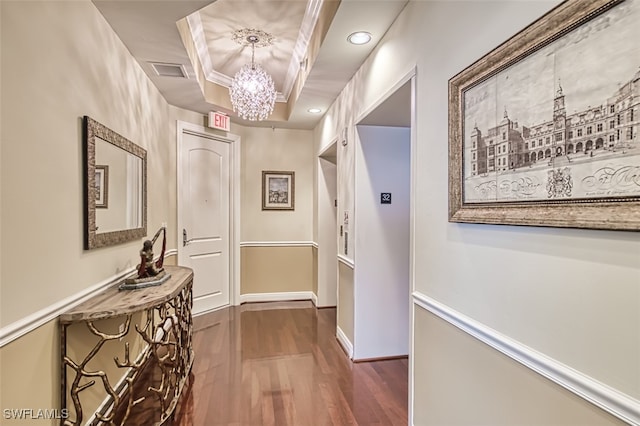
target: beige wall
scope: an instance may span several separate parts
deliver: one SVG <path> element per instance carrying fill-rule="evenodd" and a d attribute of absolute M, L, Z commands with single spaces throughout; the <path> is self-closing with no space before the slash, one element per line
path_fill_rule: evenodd
<path fill-rule="evenodd" d="M 21 420 L 5 419 L 3 409 L 60 409 L 60 342 L 57 321 L 53 320 L 21 338 L 6 345 L 0 349 L 0 421 L 2 425 L 13 426 L 24 426 L 33 425 L 34 420 L 26 419 Z M 38 420 L 38 424 L 45 425 L 60 425 L 59 421 Z"/>
<path fill-rule="evenodd" d="M 354 269 L 346 265 L 342 262 L 338 262 L 338 292 L 337 315 L 337 325 L 353 345 L 354 343 L 354 294 L 353 290 L 354 276 Z"/>
<path fill-rule="evenodd" d="M 286 129 L 254 128 L 237 126 L 232 130 L 242 137 L 241 154 L 241 241 L 266 243 L 287 241 L 292 242 L 311 242 L 313 237 L 314 175 L 313 137 L 311 131 Z M 241 247 L 241 294 L 283 292 L 312 291 L 314 281 L 312 246 L 268 247 Z M 262 171 L 295 171 L 295 211 L 262 211 Z"/>
<path fill-rule="evenodd" d="M 355 121 L 405 76 L 416 68 L 415 183 L 415 235 L 415 289 L 516 341 L 636 399 L 640 399 L 640 267 L 640 239 L 637 233 L 532 227 L 491 226 L 448 223 L 448 80 L 473 62 L 559 3 L 555 1 L 505 1 L 410 2 L 316 129 L 315 134 L 319 150 L 328 145 L 344 126 L 348 128 L 349 145 L 338 148 L 340 210 L 353 210 L 354 200 L 353 170 Z M 417 378 L 413 406 L 438 410 L 424 394 L 424 376 Z M 445 366 L 440 359 L 412 356 L 417 370 L 432 371 Z M 488 410 L 496 413 L 503 408 L 498 399 L 504 389 L 484 388 Z M 449 394 L 448 406 L 474 405 L 471 394 L 463 393 L 459 397 Z M 462 352 L 451 362 L 462 365 L 473 362 L 473 355 Z M 541 409 L 540 399 L 531 399 L 525 413 Z M 414 334 L 416 346 L 422 345 L 429 339 L 417 330 Z M 439 376 L 433 386 L 447 386 L 446 377 Z M 473 378 L 460 379 L 465 386 L 474 386 Z M 357 253 L 350 247 L 350 257 L 355 256 L 357 268 Z M 511 370 L 502 369 L 498 373 L 509 375 Z M 351 215 L 350 229 L 357 228 Z M 467 36 L 473 27 L 476 37 Z"/>
<path fill-rule="evenodd" d="M 417 361 L 414 372 L 416 400 L 414 406 L 414 425 L 484 425 L 497 426 L 528 425 L 620 425 L 625 424 L 577 396 L 525 367 L 416 305 L 414 326 L 416 334 L 424 337 L 416 340 L 414 356 Z"/>
<path fill-rule="evenodd" d="M 295 247 L 290 246 L 278 247 L 241 247 L 241 294 L 313 291 L 313 247 L 309 246 Z"/>
<path fill-rule="evenodd" d="M 314 195 L 313 176 L 314 165 L 313 146 L 313 136 L 311 131 L 283 129 L 253 128 L 238 126 L 234 130 L 242 137 L 241 160 L 241 241 L 313 241 L 313 199 Z M 295 211 L 262 211 L 262 171 L 295 171 Z"/>
<path fill-rule="evenodd" d="M 170 107 L 149 80 L 91 2 L 87 1 L 0 2 L 1 60 L 1 195 L 2 213 L 0 224 L 3 231 L 0 249 L 1 277 L 0 324 L 3 328 L 114 276 L 136 264 L 141 241 L 88 251 L 83 250 L 82 116 L 88 115 L 146 149 L 148 154 L 148 232 L 152 236 L 164 221 L 168 224 L 168 249 L 176 249 L 176 118 L 202 124 L 202 115 Z M 55 320 L 0 348 L 0 408 L 58 409 L 60 388 L 59 336 Z M 54 421 L 39 421 L 39 424 L 59 424 Z M 6 421 L 10 425 L 22 423 Z"/>

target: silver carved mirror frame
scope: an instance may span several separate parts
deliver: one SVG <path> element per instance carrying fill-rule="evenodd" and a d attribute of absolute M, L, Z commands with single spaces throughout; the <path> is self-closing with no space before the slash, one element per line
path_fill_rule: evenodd
<path fill-rule="evenodd" d="M 85 115 L 83 119 L 84 167 L 85 188 L 84 186 L 85 224 L 84 246 L 86 250 L 110 246 L 142 238 L 147 234 L 147 151 L 110 129 Z M 97 147 L 106 142 L 109 150 L 122 150 L 124 154 L 135 161 L 137 171 L 133 181 L 134 205 L 133 209 L 135 217 L 133 221 L 127 219 L 125 225 L 113 227 L 103 227 L 107 231 L 99 233 L 98 215 L 96 209 L 96 202 L 103 198 L 106 202 L 107 193 L 101 194 L 96 185 L 96 169 Z M 113 195 L 109 196 L 109 203 L 100 204 L 104 208 L 118 208 L 114 201 L 117 196 L 118 187 L 112 183 L 102 182 L 101 190 L 109 190 Z M 115 181 L 114 167 L 110 165 L 107 177 Z M 126 198 L 131 200 L 131 177 L 127 177 L 130 181 L 125 189 L 128 193 Z M 99 165 L 99 169 L 105 165 Z"/>

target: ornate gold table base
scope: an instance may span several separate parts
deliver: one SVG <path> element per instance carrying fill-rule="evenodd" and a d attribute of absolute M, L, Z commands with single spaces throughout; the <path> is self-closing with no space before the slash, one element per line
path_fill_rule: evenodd
<path fill-rule="evenodd" d="M 158 287 L 132 291 L 125 295 L 120 291 L 120 297 L 108 290 L 101 300 L 82 305 L 60 317 L 62 345 L 62 409 L 69 409 L 70 417 L 61 421 L 63 425 L 79 425 L 87 422 L 79 394 L 94 386 L 103 386 L 106 403 L 101 411 L 89 414 L 94 416 L 92 424 L 119 426 L 127 425 L 137 408 L 147 407 L 150 414 L 145 417 L 146 424 L 162 425 L 171 417 L 179 401 L 181 393 L 188 379 L 193 361 L 192 340 L 192 271 L 185 268 L 172 267 L 173 279 Z M 125 377 L 118 390 L 111 384 L 106 371 L 88 367 L 108 342 L 119 342 L 124 354 L 123 359 L 115 355 L 114 360 L 116 367 L 122 370 Z M 97 342 L 82 360 L 75 360 L 67 355 L 67 334 L 69 325 L 83 321 L 92 335 L 97 337 Z M 141 319 L 133 325 L 137 337 L 144 342 L 144 349 L 135 359 L 131 359 L 129 343 L 119 341 L 128 334 L 136 314 Z M 123 318 L 124 329 L 117 333 L 107 333 L 99 330 L 96 324 L 100 320 L 113 317 Z M 114 309 L 100 310 L 113 303 L 121 303 L 129 307 L 118 306 Z"/>

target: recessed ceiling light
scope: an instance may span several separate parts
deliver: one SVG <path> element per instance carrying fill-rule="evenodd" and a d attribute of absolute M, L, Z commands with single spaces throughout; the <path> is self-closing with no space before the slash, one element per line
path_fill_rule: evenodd
<path fill-rule="evenodd" d="M 311 113 L 317 114 L 322 112 L 323 111 L 319 108 L 312 108 L 308 109 L 308 112 Z"/>
<path fill-rule="evenodd" d="M 360 32 L 355 32 L 351 34 L 347 37 L 347 40 L 351 43 L 356 45 L 360 45 L 368 43 L 371 39 L 372 37 L 370 33 L 362 31 L 358 31 Z"/>

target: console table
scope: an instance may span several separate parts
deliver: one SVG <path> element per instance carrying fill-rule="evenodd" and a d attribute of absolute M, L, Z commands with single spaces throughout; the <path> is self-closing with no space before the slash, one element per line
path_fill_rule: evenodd
<path fill-rule="evenodd" d="M 192 337 L 192 297 L 193 271 L 188 268 L 167 265 L 164 270 L 172 276 L 161 285 L 134 290 L 119 290 L 116 285 L 60 315 L 62 388 L 61 405 L 68 415 L 61 425 L 105 424 L 109 425 L 146 424 L 162 425 L 172 417 L 190 373 L 193 360 Z M 102 402 L 89 408 L 83 407 L 85 394 Z"/>

